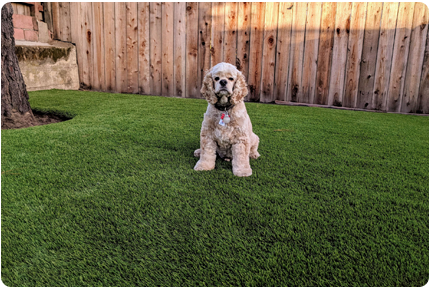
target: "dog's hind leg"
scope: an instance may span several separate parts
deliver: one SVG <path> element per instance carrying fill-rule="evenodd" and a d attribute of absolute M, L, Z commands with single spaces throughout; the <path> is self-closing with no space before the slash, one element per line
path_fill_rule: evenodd
<path fill-rule="evenodd" d="M 252 133 L 251 138 L 251 145 L 249 157 L 253 159 L 256 159 L 261 156 L 260 155 L 258 151 L 257 151 L 259 143 L 259 138 L 256 134 Z"/>

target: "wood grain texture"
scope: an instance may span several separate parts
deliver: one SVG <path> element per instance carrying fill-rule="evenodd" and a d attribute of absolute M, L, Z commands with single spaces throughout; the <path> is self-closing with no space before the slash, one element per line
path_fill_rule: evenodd
<path fill-rule="evenodd" d="M 350 2 L 342 2 L 337 4 L 336 18 L 333 49 L 333 56 L 331 68 L 331 72 L 329 89 L 328 104 L 330 106 L 342 106 L 344 89 L 345 73 L 347 58 L 347 52 L 350 29 L 350 18 L 352 6 Z"/>
<path fill-rule="evenodd" d="M 149 31 L 150 13 L 150 7 L 148 2 L 139 2 L 138 5 L 138 54 L 139 76 L 139 82 L 138 84 L 139 94 L 149 95 L 151 92 L 151 81 L 150 58 L 150 35 Z"/>
<path fill-rule="evenodd" d="M 245 100 L 254 101 L 260 101 L 261 85 L 262 59 L 262 46 L 264 38 L 264 23 L 265 3 L 259 2 L 253 2 L 251 8 L 251 19 L 250 50 L 249 67 L 248 86 L 249 94 L 245 98 Z"/>
<path fill-rule="evenodd" d="M 14 3 L 11 3 L 11 4 L 13 11 L 14 14 L 21 14 L 19 13 L 18 12 L 18 6 L 17 8 L 18 4 Z"/>
<path fill-rule="evenodd" d="M 103 31 L 104 35 L 104 47 L 105 55 L 104 53 L 105 72 L 105 76 L 106 90 L 104 91 L 111 92 L 116 91 L 116 58 L 115 19 L 115 4 L 112 2 L 105 2 L 103 5 L 104 14 L 103 12 L 104 27 Z"/>
<path fill-rule="evenodd" d="M 303 78 L 302 76 L 302 91 L 301 97 L 298 101 L 302 103 L 313 103 L 315 94 L 315 86 L 317 69 L 318 53 L 320 30 L 322 3 L 317 3 L 313 2 L 308 4 L 308 15 L 306 21 L 306 35 L 304 51 Z"/>
<path fill-rule="evenodd" d="M 320 33 L 320 41 L 318 51 L 318 58 L 317 69 L 316 86 L 314 102 L 316 104 L 328 105 L 328 99 L 330 75 L 332 52 L 334 39 L 334 35 L 336 8 L 336 3 L 332 2 L 323 3 Z"/>
<path fill-rule="evenodd" d="M 81 87 L 88 89 L 92 89 L 93 79 L 93 69 L 94 65 L 93 58 L 93 51 L 92 47 L 93 41 L 92 6 L 90 2 L 81 2 L 80 5 L 81 29 L 82 44 L 81 48 L 83 53 L 82 69 L 83 71 L 81 81 Z"/>
<path fill-rule="evenodd" d="M 411 46 L 409 54 L 405 83 L 400 112 L 410 113 L 414 113 L 417 111 L 419 104 L 418 98 L 422 67 L 423 67 L 423 63 L 426 41 L 428 35 L 429 13 L 427 6 L 422 3 L 416 3 L 413 19 L 411 38 Z"/>
<path fill-rule="evenodd" d="M 187 6 L 185 2 L 175 2 L 174 32 L 174 43 L 175 47 L 174 62 L 174 87 L 175 95 L 179 97 L 185 97 L 186 83 L 186 73 L 185 69 L 186 59 L 186 10 Z"/>
<path fill-rule="evenodd" d="M 188 2 L 186 10 L 187 28 L 186 41 L 187 45 L 186 50 L 186 97 L 195 98 L 200 98 L 200 82 L 198 78 L 198 38 L 199 34 L 198 29 L 198 3 L 194 2 Z"/>
<path fill-rule="evenodd" d="M 161 95 L 162 91 L 162 13 L 161 2 L 151 2 L 150 5 L 150 55 L 151 87 L 151 94 L 156 95 Z"/>
<path fill-rule="evenodd" d="M 238 24 L 237 9 L 238 7 L 237 2 L 225 2 L 225 12 L 224 41 L 223 62 L 226 62 L 236 66 L 236 60 L 237 38 L 237 30 Z"/>
<path fill-rule="evenodd" d="M 223 61 L 224 57 L 224 41 L 225 19 L 225 2 L 212 2 L 212 17 L 211 40 L 211 65 L 213 66 Z"/>
<path fill-rule="evenodd" d="M 387 97 L 387 108 L 389 112 L 400 112 L 401 102 L 401 96 L 403 92 L 407 61 L 409 50 L 412 23 L 415 3 L 400 2 L 394 43 L 393 60 L 390 77 L 389 87 Z"/>
<path fill-rule="evenodd" d="M 365 31 L 364 35 L 362 57 L 360 67 L 360 71 L 358 91 L 356 105 L 357 108 L 368 109 L 372 109 L 373 90 L 375 77 L 376 63 L 379 39 L 380 24 L 382 13 L 383 3 L 377 2 L 369 2 L 367 8 L 367 15 L 365 25 Z"/>
<path fill-rule="evenodd" d="M 245 100 L 265 102 L 284 101 L 291 103 L 316 103 L 323 105 L 341 105 L 349 109 L 371 109 L 400 113 L 428 112 L 428 63 L 428 9 L 424 4 L 407 2 L 396 3 L 356 2 L 329 3 L 225 2 L 215 3 L 157 2 L 143 3 L 129 2 L 107 3 L 93 2 L 60 2 L 45 4 L 54 28 L 54 17 L 57 22 L 57 38 L 70 41 L 76 44 L 80 83 L 82 88 L 102 91 L 200 98 L 201 83 L 205 73 L 211 66 L 223 61 L 234 64 L 247 78 L 249 93 Z M 72 19 L 69 27 L 67 18 Z"/>
<path fill-rule="evenodd" d="M 60 10 L 60 2 L 52 2 L 51 5 L 52 16 L 53 34 L 52 36 L 54 40 L 55 39 L 61 40 L 61 33 Z M 82 21 L 81 22 L 79 18 L 77 22 L 80 24 Z"/>
<path fill-rule="evenodd" d="M 103 18 L 103 4 L 100 2 L 92 2 L 92 9 L 93 13 L 92 17 L 93 21 L 93 39 L 92 48 L 94 56 L 93 61 L 94 59 L 93 76 L 92 74 L 93 82 L 93 90 L 104 91 L 106 90 L 105 73 L 104 38 L 103 31 L 104 27 Z"/>
<path fill-rule="evenodd" d="M 125 2 L 115 2 L 115 28 L 116 50 L 116 92 L 120 93 L 123 92 L 127 92 L 127 70 L 126 47 L 127 41 L 126 43 L 127 24 L 126 19 L 127 15 Z"/>
<path fill-rule="evenodd" d="M 297 102 L 301 98 L 302 90 L 303 63 L 304 53 L 304 46 L 306 26 L 307 7 L 307 3 L 303 2 L 295 2 L 293 8 L 293 18 L 294 28 L 292 31 L 291 39 L 289 76 L 288 80 L 287 89 L 287 101 Z"/>
<path fill-rule="evenodd" d="M 274 88 L 274 100 L 286 101 L 287 84 L 289 67 L 289 54 L 291 42 L 292 24 L 293 16 L 293 12 L 294 2 L 280 2 L 279 5 L 278 26 L 277 37 L 276 58 Z"/>
<path fill-rule="evenodd" d="M 138 51 L 138 15 L 137 2 L 126 2 L 126 60 L 127 82 L 127 87 L 126 89 L 127 93 L 138 93 L 139 89 L 138 76 L 139 78 Z"/>
<path fill-rule="evenodd" d="M 43 5 L 43 14 L 45 18 L 44 21 L 48 26 L 48 30 L 51 31 L 52 31 L 53 27 L 52 26 L 52 2 L 44 2 Z M 71 23 L 70 21 L 70 32 L 72 32 L 72 28 Z M 69 4 L 71 8 L 73 2 Z M 69 18 L 72 19 L 72 17 Z"/>
<path fill-rule="evenodd" d="M 416 112 L 417 113 L 429 114 L 429 38 L 427 34 L 427 36 L 426 45 L 424 55 L 422 73 L 421 77 L 419 94 L 418 101 L 419 104 L 417 109 Z"/>
<path fill-rule="evenodd" d="M 70 27 L 71 27 L 70 6 L 70 2 L 59 2 L 59 23 L 60 27 L 59 39 L 63 41 L 70 42 L 71 40 L 71 31 Z"/>
<path fill-rule="evenodd" d="M 266 103 L 274 101 L 273 97 L 274 91 L 274 76 L 275 72 L 276 52 L 276 45 L 277 29 L 279 9 L 279 3 L 267 2 L 265 10 L 266 16 L 265 14 L 264 35 L 263 45 L 262 74 L 262 89 L 260 98 L 260 102 Z"/>
<path fill-rule="evenodd" d="M 248 80 L 249 66 L 249 58 L 250 36 L 250 28 L 251 20 L 250 22 L 251 10 L 251 2 L 238 2 L 238 15 L 237 48 L 237 64 L 236 62 L 237 67 L 242 73 Z"/>
<path fill-rule="evenodd" d="M 162 5 L 162 56 L 162 95 L 167 96 L 175 96 L 174 89 L 174 79 L 173 75 L 174 69 L 174 32 L 173 28 L 174 22 L 174 2 L 163 2 Z"/>
<path fill-rule="evenodd" d="M 395 29 L 393 29 L 393 23 L 396 23 L 399 3 L 397 2 L 385 2 L 383 8 L 378 49 L 378 54 L 376 62 L 375 80 L 374 87 L 374 93 L 372 103 L 372 108 L 378 110 L 387 111 L 387 106 L 386 99 L 388 92 L 390 72 L 391 70 Z"/>
<path fill-rule="evenodd" d="M 44 14 L 44 22 L 47 24 L 48 30 L 53 31 L 52 14 L 52 3 L 50 2 L 45 2 L 43 6 Z M 11 3 L 13 7 L 14 4 L 15 3 Z M 72 2 L 70 5 L 71 8 L 72 4 Z M 72 30 L 72 26 L 71 27 L 71 32 Z M 70 24 L 72 25 L 72 23 Z M 15 12 L 15 9 L 14 10 Z"/>
<path fill-rule="evenodd" d="M 198 51 L 198 78 L 200 85 L 206 72 L 211 68 L 210 53 L 211 33 L 212 21 L 211 17 L 212 9 L 212 3 L 208 2 L 200 2 L 199 4 L 198 23 L 199 35 L 198 44 L 199 42 Z"/>
<path fill-rule="evenodd" d="M 348 45 L 348 50 L 345 80 L 345 90 L 342 103 L 344 107 L 356 107 L 360 72 L 360 65 L 362 56 L 366 11 L 367 3 L 361 2 L 354 2 L 352 5 L 350 31 L 350 35 Z"/>
<path fill-rule="evenodd" d="M 80 82 L 83 76 L 83 71 L 82 67 L 84 58 L 84 53 L 82 45 L 81 28 L 81 22 L 82 24 L 80 13 L 81 9 L 80 8 L 80 3 L 78 2 L 71 2 L 70 5 L 70 12 L 71 18 L 75 19 L 76 20 L 71 22 L 71 40 L 76 46 L 76 52 L 78 67 L 78 73 Z M 50 4 L 54 4 L 54 1 L 53 3 Z"/>

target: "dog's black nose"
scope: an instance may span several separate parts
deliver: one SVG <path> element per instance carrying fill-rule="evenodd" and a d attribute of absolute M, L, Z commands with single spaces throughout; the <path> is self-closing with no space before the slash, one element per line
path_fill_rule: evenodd
<path fill-rule="evenodd" d="M 220 85 L 223 86 L 225 86 L 227 84 L 227 80 L 224 79 L 220 81 Z"/>

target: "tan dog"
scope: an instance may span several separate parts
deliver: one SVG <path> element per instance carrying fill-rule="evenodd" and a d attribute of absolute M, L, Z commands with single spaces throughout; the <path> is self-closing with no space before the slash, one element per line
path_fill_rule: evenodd
<path fill-rule="evenodd" d="M 257 159 L 260 155 L 257 150 L 259 142 L 259 137 L 252 130 L 252 125 L 245 106 L 243 99 L 248 93 L 245 77 L 233 65 L 223 62 L 216 65 L 209 70 L 204 78 L 201 92 L 209 103 L 203 121 L 200 136 L 200 149 L 195 150 L 194 155 L 201 158 L 195 165 L 194 170 L 211 170 L 215 168 L 216 152 L 222 158 L 227 161 L 232 160 L 233 174 L 240 177 L 252 175 L 252 170 L 249 163 L 249 158 Z"/>

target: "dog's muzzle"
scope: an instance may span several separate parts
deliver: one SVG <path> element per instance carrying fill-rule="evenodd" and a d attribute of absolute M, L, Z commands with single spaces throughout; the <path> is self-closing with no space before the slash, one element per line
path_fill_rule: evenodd
<path fill-rule="evenodd" d="M 230 103 L 230 96 L 233 94 L 231 94 L 226 90 L 222 90 L 219 92 L 223 92 L 225 93 L 220 93 L 216 94 L 216 95 L 218 99 L 217 104 L 216 102 L 215 107 L 219 110 L 223 111 L 227 109 L 227 110 L 234 106 Z"/>

